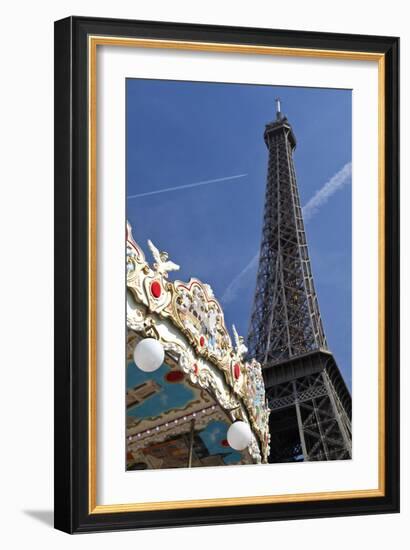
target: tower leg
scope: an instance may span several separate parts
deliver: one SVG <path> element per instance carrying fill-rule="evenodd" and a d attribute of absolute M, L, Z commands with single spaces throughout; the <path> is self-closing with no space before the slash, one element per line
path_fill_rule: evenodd
<path fill-rule="evenodd" d="M 296 385 L 295 381 L 292 382 L 293 387 L 295 403 L 297 419 L 300 439 L 304 460 L 307 461 L 309 460 L 309 456 L 307 450 L 304 433 L 303 429 L 303 425 L 299 402 Z"/>
<path fill-rule="evenodd" d="M 339 429 L 344 441 L 345 446 L 350 458 L 351 458 L 352 454 L 351 435 L 350 422 L 346 415 L 347 414 L 341 414 L 341 407 L 337 405 L 337 398 L 327 372 L 324 370 L 322 373 L 323 380 L 328 392 L 329 398 L 331 402 L 334 413 L 338 423 Z"/>
<path fill-rule="evenodd" d="M 286 462 L 300 460 L 302 454 L 304 461 L 333 460 L 351 459 L 351 450 L 350 419 L 342 405 L 326 368 L 307 375 L 275 385 L 268 390 L 268 401 L 271 412 L 270 426 L 272 442 L 271 462 Z M 275 445 L 280 445 L 281 449 L 274 449 Z"/>

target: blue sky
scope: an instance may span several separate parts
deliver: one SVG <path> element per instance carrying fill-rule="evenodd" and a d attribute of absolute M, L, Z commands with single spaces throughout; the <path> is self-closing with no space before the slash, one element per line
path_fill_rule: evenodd
<path fill-rule="evenodd" d="M 127 197 L 210 180 L 246 174 L 242 177 L 190 188 L 127 199 L 127 216 L 133 228 L 134 237 L 144 250 L 148 259 L 152 260 L 146 243 L 149 238 L 161 250 L 165 250 L 182 269 L 169 277 L 187 280 L 194 276 L 211 285 L 217 298 L 221 299 L 232 282 L 258 252 L 261 235 L 267 165 L 267 151 L 263 138 L 264 125 L 275 118 L 275 96 L 281 97 L 282 109 L 292 125 L 298 142 L 294 157 L 302 207 L 351 159 L 351 92 L 347 90 L 263 86 L 240 84 L 202 83 L 129 79 L 126 86 L 127 100 Z M 349 178 L 316 212 L 305 225 L 316 288 L 328 343 L 350 388 L 351 384 L 351 187 Z M 235 324 L 240 334 L 247 335 L 255 282 L 256 270 L 251 268 L 241 280 L 240 290 L 234 298 L 224 301 L 223 306 L 227 325 Z"/>

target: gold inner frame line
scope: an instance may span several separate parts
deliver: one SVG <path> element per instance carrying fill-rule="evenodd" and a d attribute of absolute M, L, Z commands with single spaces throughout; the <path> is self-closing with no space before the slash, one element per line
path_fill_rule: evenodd
<path fill-rule="evenodd" d="M 291 48 L 233 44 L 115 37 L 89 35 L 88 40 L 88 113 L 89 141 L 88 146 L 88 180 L 89 220 L 88 233 L 89 255 L 88 262 L 89 306 L 88 325 L 89 345 L 88 364 L 89 398 L 88 447 L 88 509 L 90 514 L 180 509 L 257 504 L 316 501 L 381 497 L 385 495 L 385 234 L 384 230 L 385 210 L 385 57 L 383 53 L 340 51 L 317 49 Z M 129 47 L 268 55 L 276 56 L 322 58 L 345 60 L 374 61 L 378 63 L 378 241 L 378 302 L 378 355 L 378 488 L 373 489 L 259 496 L 229 497 L 206 499 L 131 503 L 97 505 L 97 496 L 96 413 L 97 398 L 96 391 L 97 361 L 96 323 L 97 319 L 96 289 L 97 237 L 96 227 L 97 217 L 96 207 L 97 179 L 97 130 L 96 109 L 97 91 L 96 76 L 97 45 Z"/>

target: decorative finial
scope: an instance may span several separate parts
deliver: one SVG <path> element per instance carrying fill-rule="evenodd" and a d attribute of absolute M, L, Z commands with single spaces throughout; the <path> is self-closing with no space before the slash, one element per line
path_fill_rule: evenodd
<path fill-rule="evenodd" d="M 160 274 L 165 278 L 169 277 L 168 276 L 168 272 L 173 271 L 179 270 L 180 266 L 171 261 L 168 261 L 168 254 L 165 252 L 160 252 L 156 246 L 148 239 L 148 245 L 151 251 L 155 261 L 153 265 L 156 272 Z"/>
<path fill-rule="evenodd" d="M 282 118 L 281 111 L 281 106 L 280 99 L 278 96 L 276 99 L 275 97 L 276 109 L 276 116 L 277 120 L 280 120 Z"/>
<path fill-rule="evenodd" d="M 234 337 L 235 345 L 235 350 L 241 359 L 243 359 L 248 351 L 248 348 L 245 346 L 243 337 L 239 335 L 236 329 L 235 325 L 232 325 L 232 329 Z"/>

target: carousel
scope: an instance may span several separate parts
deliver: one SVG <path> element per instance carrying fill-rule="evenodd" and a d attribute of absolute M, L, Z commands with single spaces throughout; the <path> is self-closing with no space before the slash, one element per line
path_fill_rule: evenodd
<path fill-rule="evenodd" d="M 266 463 L 269 453 L 269 414 L 260 364 L 254 360 L 246 361 L 247 348 L 233 325 L 231 337 L 224 322 L 224 314 L 209 285 L 193 278 L 188 283 L 168 280 L 168 273 L 179 269 L 178 265 L 169 260 L 167 253 L 159 251 L 150 240 L 148 244 L 154 261 L 149 265 L 140 246 L 135 241 L 128 223 L 127 228 L 127 322 L 126 407 L 127 411 L 126 442 L 126 466 L 128 470 Z"/>

